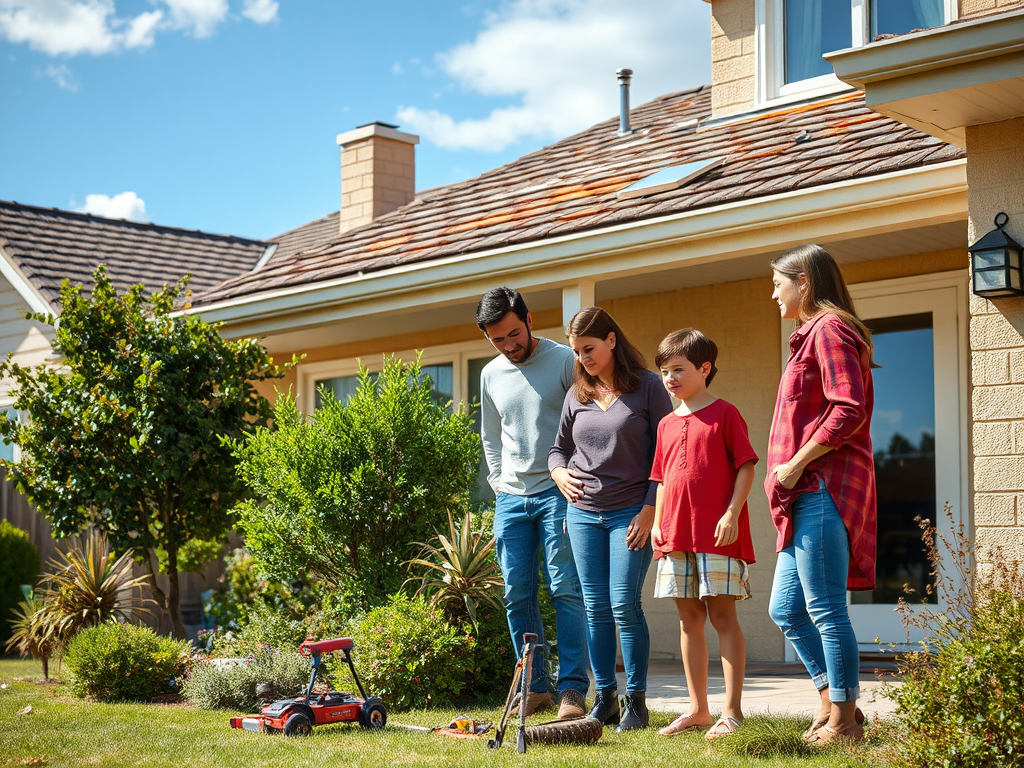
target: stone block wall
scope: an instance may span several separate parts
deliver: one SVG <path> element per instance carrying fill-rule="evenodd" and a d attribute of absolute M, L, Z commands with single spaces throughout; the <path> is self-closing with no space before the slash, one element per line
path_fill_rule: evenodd
<path fill-rule="evenodd" d="M 970 449 L 973 474 L 974 536 L 980 563 L 1008 560 L 1024 561 L 1024 297 L 987 300 L 972 295 L 970 301 L 971 401 Z M 994 227 L 993 218 L 1002 211 L 1010 217 L 1005 231 L 1018 242 L 1024 243 L 1024 117 L 1014 120 L 966 128 L 969 220 L 969 240 L 972 244 Z"/>
<path fill-rule="evenodd" d="M 754 0 L 712 0 L 711 36 L 712 72 L 712 118 L 718 118 L 740 113 L 753 108 L 755 101 L 755 13 Z"/>
<path fill-rule="evenodd" d="M 1007 12 L 1017 8 L 1024 7 L 1024 3 L 1020 0 L 960 0 L 959 5 L 959 17 L 962 19 L 974 18 L 999 13 Z"/>

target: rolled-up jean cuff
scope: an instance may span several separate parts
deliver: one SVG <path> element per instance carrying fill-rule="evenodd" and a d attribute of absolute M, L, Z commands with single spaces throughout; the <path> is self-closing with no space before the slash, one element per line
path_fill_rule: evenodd
<path fill-rule="evenodd" d="M 821 691 L 829 688 L 829 684 L 827 674 L 823 673 L 812 677 L 812 681 L 817 691 Z"/>
<path fill-rule="evenodd" d="M 829 688 L 829 701 L 838 703 L 849 702 L 856 702 L 860 697 L 860 688 L 859 687 L 844 689 Z"/>

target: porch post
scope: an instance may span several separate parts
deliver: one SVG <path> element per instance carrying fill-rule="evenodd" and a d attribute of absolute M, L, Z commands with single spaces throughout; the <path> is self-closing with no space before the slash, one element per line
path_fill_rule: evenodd
<path fill-rule="evenodd" d="M 572 317 L 583 308 L 595 305 L 595 281 L 591 279 L 580 279 L 579 281 L 563 286 L 562 291 L 562 320 L 563 326 L 568 324 Z"/>

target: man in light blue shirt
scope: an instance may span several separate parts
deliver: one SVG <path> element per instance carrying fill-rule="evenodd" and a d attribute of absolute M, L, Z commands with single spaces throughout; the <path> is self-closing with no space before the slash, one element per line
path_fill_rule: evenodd
<path fill-rule="evenodd" d="M 547 458 L 555 439 L 566 392 L 572 384 L 573 352 L 565 345 L 532 336 L 532 320 L 521 294 L 504 286 L 487 292 L 477 305 L 476 322 L 500 355 L 486 365 L 481 374 L 482 443 L 489 473 L 488 480 L 496 495 L 495 530 L 497 556 L 505 581 L 505 602 L 509 627 L 517 654 L 522 652 L 524 632 L 536 633 L 543 643 L 544 632 L 538 605 L 539 548 L 543 546 L 547 580 L 555 609 L 559 659 L 557 686 L 560 697 L 559 718 L 585 717 L 585 696 L 589 687 L 585 608 L 571 548 L 564 526 L 566 502 L 548 473 Z M 529 713 L 551 704 L 541 658 L 536 659 L 527 705 Z"/>

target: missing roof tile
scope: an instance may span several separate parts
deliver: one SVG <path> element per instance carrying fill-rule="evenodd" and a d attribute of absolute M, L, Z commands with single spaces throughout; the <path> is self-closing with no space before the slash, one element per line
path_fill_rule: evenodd
<path fill-rule="evenodd" d="M 675 166 L 657 171 L 621 190 L 617 194 L 617 199 L 630 199 L 676 189 L 714 169 L 722 165 L 725 161 L 724 156 Z"/>

